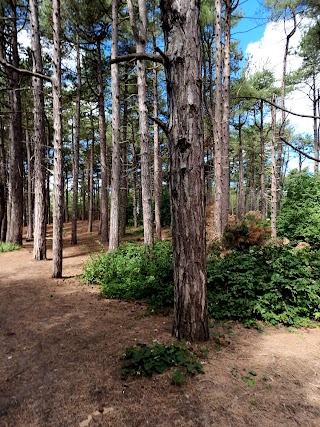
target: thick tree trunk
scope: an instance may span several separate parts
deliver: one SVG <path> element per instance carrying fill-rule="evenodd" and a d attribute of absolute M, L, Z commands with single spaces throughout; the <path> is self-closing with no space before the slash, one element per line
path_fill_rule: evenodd
<path fill-rule="evenodd" d="M 133 196 L 133 213 L 134 227 L 137 228 L 138 226 L 137 205 L 138 205 L 137 194 L 137 173 L 138 175 L 137 168 L 137 161 L 135 148 L 134 137 L 134 133 L 132 129 L 132 176 Z"/>
<path fill-rule="evenodd" d="M 111 181 L 112 192 L 110 218 L 109 251 L 111 251 L 118 248 L 119 244 L 120 204 L 120 186 L 121 170 L 120 147 L 120 91 L 119 68 L 119 64 L 111 64 L 112 114 L 112 183 Z M 118 55 L 118 0 L 113 0 L 112 5 L 112 39 L 111 58 L 116 58 Z"/>
<path fill-rule="evenodd" d="M 34 239 L 33 258 L 36 260 L 42 260 L 46 258 L 46 182 L 44 156 L 45 142 L 46 138 L 45 133 L 44 102 L 43 87 L 43 83 L 42 79 L 32 77 L 34 104 L 34 154 L 35 158 L 34 163 L 34 188 L 35 192 L 34 205 Z M 39 73 L 43 73 L 39 27 L 38 4 L 37 0 L 29 0 L 31 32 L 31 43 L 33 55 L 33 72 Z"/>
<path fill-rule="evenodd" d="M 223 220 L 222 216 L 223 192 L 222 176 L 223 170 L 222 157 L 224 153 L 222 149 L 223 142 L 222 137 L 223 103 L 222 88 L 222 36 L 221 19 L 222 21 L 221 12 L 221 0 L 215 0 L 215 24 L 216 46 L 216 92 L 214 112 L 214 179 L 215 185 L 214 208 L 214 224 L 217 237 L 220 241 L 222 239 L 223 231 Z"/>
<path fill-rule="evenodd" d="M 160 0 L 165 39 L 166 53 L 168 59 L 166 66 L 166 73 L 169 109 L 170 114 L 168 128 L 171 208 L 174 264 L 174 316 L 173 333 L 177 338 L 192 341 L 205 341 L 209 338 L 207 303 L 206 258 L 205 223 L 203 129 L 201 90 L 201 67 L 199 13 L 199 2 L 195 0 L 182 0 L 178 2 L 173 2 L 169 0 Z"/>
<path fill-rule="evenodd" d="M 98 76 L 98 96 L 99 118 L 100 149 L 101 178 L 101 202 L 100 225 L 101 243 L 108 243 L 108 185 L 109 185 L 108 181 L 107 158 L 106 135 L 106 122 L 105 118 L 104 95 L 103 71 L 102 67 L 101 44 L 100 40 L 97 40 L 97 54 Z"/>
<path fill-rule="evenodd" d="M 146 68 L 145 60 L 137 60 L 137 79 L 138 93 L 139 115 L 140 152 L 141 156 L 141 178 L 142 200 L 143 221 L 144 229 L 144 243 L 152 248 L 153 244 L 153 229 L 152 206 L 152 200 L 150 162 L 149 133 L 147 103 Z M 145 47 L 147 40 L 147 13 L 145 0 L 138 0 L 139 16 L 140 20 L 139 25 L 139 32 L 137 26 L 133 11 L 132 0 L 127 0 L 131 25 L 136 42 L 136 49 L 137 53 L 145 53 Z"/>
<path fill-rule="evenodd" d="M 73 148 L 72 170 L 73 180 L 72 209 L 72 223 L 71 244 L 76 246 L 77 242 L 77 230 L 78 208 L 78 194 L 79 166 L 79 158 L 80 136 L 80 129 L 81 107 L 81 91 L 82 87 L 81 74 L 81 61 L 80 50 L 79 33 L 79 29 L 77 25 L 76 32 L 76 40 L 77 62 L 77 81 L 76 104 L 75 133 L 75 138 Z"/>
<path fill-rule="evenodd" d="M 54 136 L 54 190 L 53 213 L 53 245 L 52 249 L 53 257 L 53 266 L 52 277 L 57 278 L 62 278 L 62 249 L 63 241 L 62 237 L 63 219 L 63 159 L 62 150 L 63 146 L 62 133 L 62 104 L 61 81 L 61 33 L 60 10 L 60 0 L 53 0 L 52 4 L 53 8 L 52 12 L 53 26 L 53 41 L 54 45 L 53 56 L 53 69 L 52 84 L 53 106 Z"/>

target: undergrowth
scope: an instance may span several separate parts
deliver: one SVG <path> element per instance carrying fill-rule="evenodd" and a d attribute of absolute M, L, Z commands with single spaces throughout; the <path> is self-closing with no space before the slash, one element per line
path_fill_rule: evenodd
<path fill-rule="evenodd" d="M 225 320 L 231 319 L 241 321 L 246 327 L 255 326 L 258 319 L 273 325 L 280 323 L 297 327 L 310 325 L 312 320 L 320 320 L 320 251 L 307 248 L 298 251 L 287 246 L 275 246 L 267 245 L 263 247 L 252 247 L 246 250 L 235 250 L 221 258 L 219 250 L 209 250 L 207 262 L 208 290 L 208 304 L 209 316 L 214 319 Z M 84 281 L 101 285 L 102 295 L 109 298 L 146 300 L 152 309 L 173 306 L 173 277 L 172 250 L 170 242 L 156 242 L 153 251 L 143 245 L 129 244 L 109 254 L 100 254 L 91 258 L 85 267 Z"/>
<path fill-rule="evenodd" d="M 145 344 L 139 344 L 135 347 L 127 348 L 124 353 L 121 374 L 122 379 L 126 379 L 129 375 L 138 376 L 151 376 L 155 373 L 161 374 L 175 366 L 176 368 L 171 377 L 171 383 L 179 385 L 186 381 L 188 375 L 192 375 L 198 373 L 204 373 L 203 367 L 198 359 L 190 350 L 185 343 L 176 343 L 168 345 L 163 345 L 158 343 L 149 346 Z"/>
<path fill-rule="evenodd" d="M 17 245 L 13 243 L 8 242 L 4 242 L 0 241 L 0 253 L 12 251 L 21 249 L 21 246 Z"/>
<path fill-rule="evenodd" d="M 141 245 L 130 243 L 110 253 L 101 253 L 92 257 L 85 265 L 83 278 L 86 282 L 101 285 L 101 292 L 103 296 L 113 299 L 132 300 L 146 300 L 152 308 L 159 308 L 171 306 L 173 297 L 173 273 L 172 246 L 170 242 L 164 241 L 155 243 L 151 251 L 146 245 Z"/>

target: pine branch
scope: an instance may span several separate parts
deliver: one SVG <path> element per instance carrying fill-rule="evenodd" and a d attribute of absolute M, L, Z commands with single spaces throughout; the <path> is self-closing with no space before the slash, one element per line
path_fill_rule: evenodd
<path fill-rule="evenodd" d="M 297 152 L 311 160 L 315 161 L 316 162 L 320 163 L 320 159 L 317 159 L 308 154 L 301 150 L 296 147 L 282 137 L 280 137 L 280 140 Z"/>

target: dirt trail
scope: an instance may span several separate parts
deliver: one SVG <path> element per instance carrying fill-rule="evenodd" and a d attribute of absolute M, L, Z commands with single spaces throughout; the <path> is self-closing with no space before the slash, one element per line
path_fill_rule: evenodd
<path fill-rule="evenodd" d="M 269 328 L 263 333 L 244 329 L 237 324 L 215 325 L 211 330 L 211 341 L 196 349 L 209 349 L 209 355 L 204 365 L 206 374 L 189 379 L 182 387 L 170 386 L 168 373 L 148 379 L 120 381 L 120 359 L 126 347 L 156 339 L 162 343 L 171 342 L 171 316 L 144 316 L 145 307 L 140 304 L 98 299 L 98 289 L 81 284 L 79 278 L 84 260 L 88 257 L 88 250 L 99 250 L 97 240 L 97 223 L 93 235 L 86 233 L 84 223 L 79 225 L 80 241 L 78 247 L 70 247 L 67 243 L 70 239 L 70 224 L 65 227 L 64 279 L 51 279 L 52 260 L 38 262 L 32 261 L 31 244 L 25 244 L 21 251 L 0 254 L 0 427 L 76 427 L 97 411 L 104 411 L 103 416 L 97 413 L 90 425 L 95 426 L 129 427 L 142 426 L 167 427 L 171 426 L 222 427 L 295 427 L 320 427 L 320 329 L 298 330 L 291 333 L 284 328 Z"/>

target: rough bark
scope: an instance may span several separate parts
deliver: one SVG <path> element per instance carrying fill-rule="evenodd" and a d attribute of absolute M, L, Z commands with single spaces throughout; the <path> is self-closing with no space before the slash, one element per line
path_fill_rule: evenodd
<path fill-rule="evenodd" d="M 209 338 L 207 304 L 206 259 L 205 222 L 203 133 L 202 103 L 199 10 L 199 2 L 195 0 L 182 0 L 178 2 L 173 2 L 169 0 L 160 1 L 165 39 L 166 54 L 169 59 L 166 65 L 166 74 L 169 111 L 168 136 L 169 148 L 170 190 L 174 265 L 174 316 L 173 333 L 177 338 L 192 341 L 205 341 Z"/>
<path fill-rule="evenodd" d="M 101 201 L 100 224 L 100 237 L 102 243 L 108 243 L 108 181 L 107 158 L 106 135 L 106 122 L 105 118 L 104 95 L 103 70 L 102 63 L 101 45 L 101 41 L 98 39 L 97 44 L 98 88 L 98 97 L 99 119 L 100 148 L 101 179 Z"/>
<path fill-rule="evenodd" d="M 72 171 L 73 190 L 72 197 L 72 223 L 71 242 L 72 246 L 77 244 L 77 229 L 78 207 L 78 194 L 79 166 L 79 158 L 80 136 L 80 129 L 81 107 L 81 91 L 82 87 L 81 74 L 81 61 L 80 50 L 79 33 L 79 29 L 77 25 L 76 30 L 76 40 L 77 62 L 77 81 L 76 104 L 75 133 L 75 138 L 73 148 Z"/>
<path fill-rule="evenodd" d="M 111 251 L 119 247 L 120 204 L 120 188 L 121 170 L 120 147 L 120 89 L 119 68 L 118 64 L 111 64 L 111 80 L 112 102 L 112 178 L 111 185 L 112 191 L 110 217 L 109 250 Z M 118 55 L 118 0 L 113 0 L 112 5 L 112 39 L 111 58 L 116 58 Z"/>
<path fill-rule="evenodd" d="M 144 230 L 144 243 L 152 248 L 153 245 L 153 229 L 152 206 L 151 176 L 150 167 L 149 129 L 148 121 L 147 100 L 146 69 L 145 60 L 137 60 L 137 79 L 138 93 L 139 115 L 140 152 L 141 158 L 141 179 L 142 201 L 143 220 Z M 132 1 L 127 0 L 130 18 L 130 22 L 136 43 L 136 52 L 140 54 L 145 54 L 145 47 L 147 39 L 147 13 L 145 0 L 138 0 L 139 16 L 140 20 L 139 25 L 139 31 L 137 28 L 137 23 L 134 15 Z"/>
<path fill-rule="evenodd" d="M 317 108 L 319 100 L 317 97 L 316 82 L 316 77 L 314 73 L 312 77 L 313 81 L 313 87 L 312 85 L 313 98 L 312 100 L 313 104 L 313 113 L 314 117 L 313 122 L 314 146 L 314 156 L 316 160 L 314 163 L 314 173 L 316 176 L 319 172 L 319 150 L 318 129 L 318 119 L 316 118 L 317 114 Z"/>
<path fill-rule="evenodd" d="M 34 104 L 34 154 L 35 158 L 34 163 L 34 189 L 35 193 L 34 210 L 34 237 L 33 258 L 36 260 L 42 260 L 46 258 L 46 187 L 44 155 L 45 139 L 46 141 L 45 130 L 44 103 L 43 86 L 43 80 L 34 76 L 32 79 Z M 39 28 L 38 1 L 34 0 L 29 0 L 31 33 L 31 45 L 33 56 L 33 72 L 43 74 L 43 69 Z"/>
<path fill-rule="evenodd" d="M 61 33 L 60 10 L 60 0 L 53 0 L 52 4 L 53 34 L 53 41 L 54 45 L 53 54 L 53 67 L 52 84 L 53 106 L 54 136 L 54 189 L 53 212 L 53 244 L 52 248 L 53 260 L 52 278 L 62 278 L 62 248 L 63 242 L 62 238 L 63 218 L 63 161 L 62 150 L 63 146 L 62 133 L 62 104 L 61 81 Z"/>

